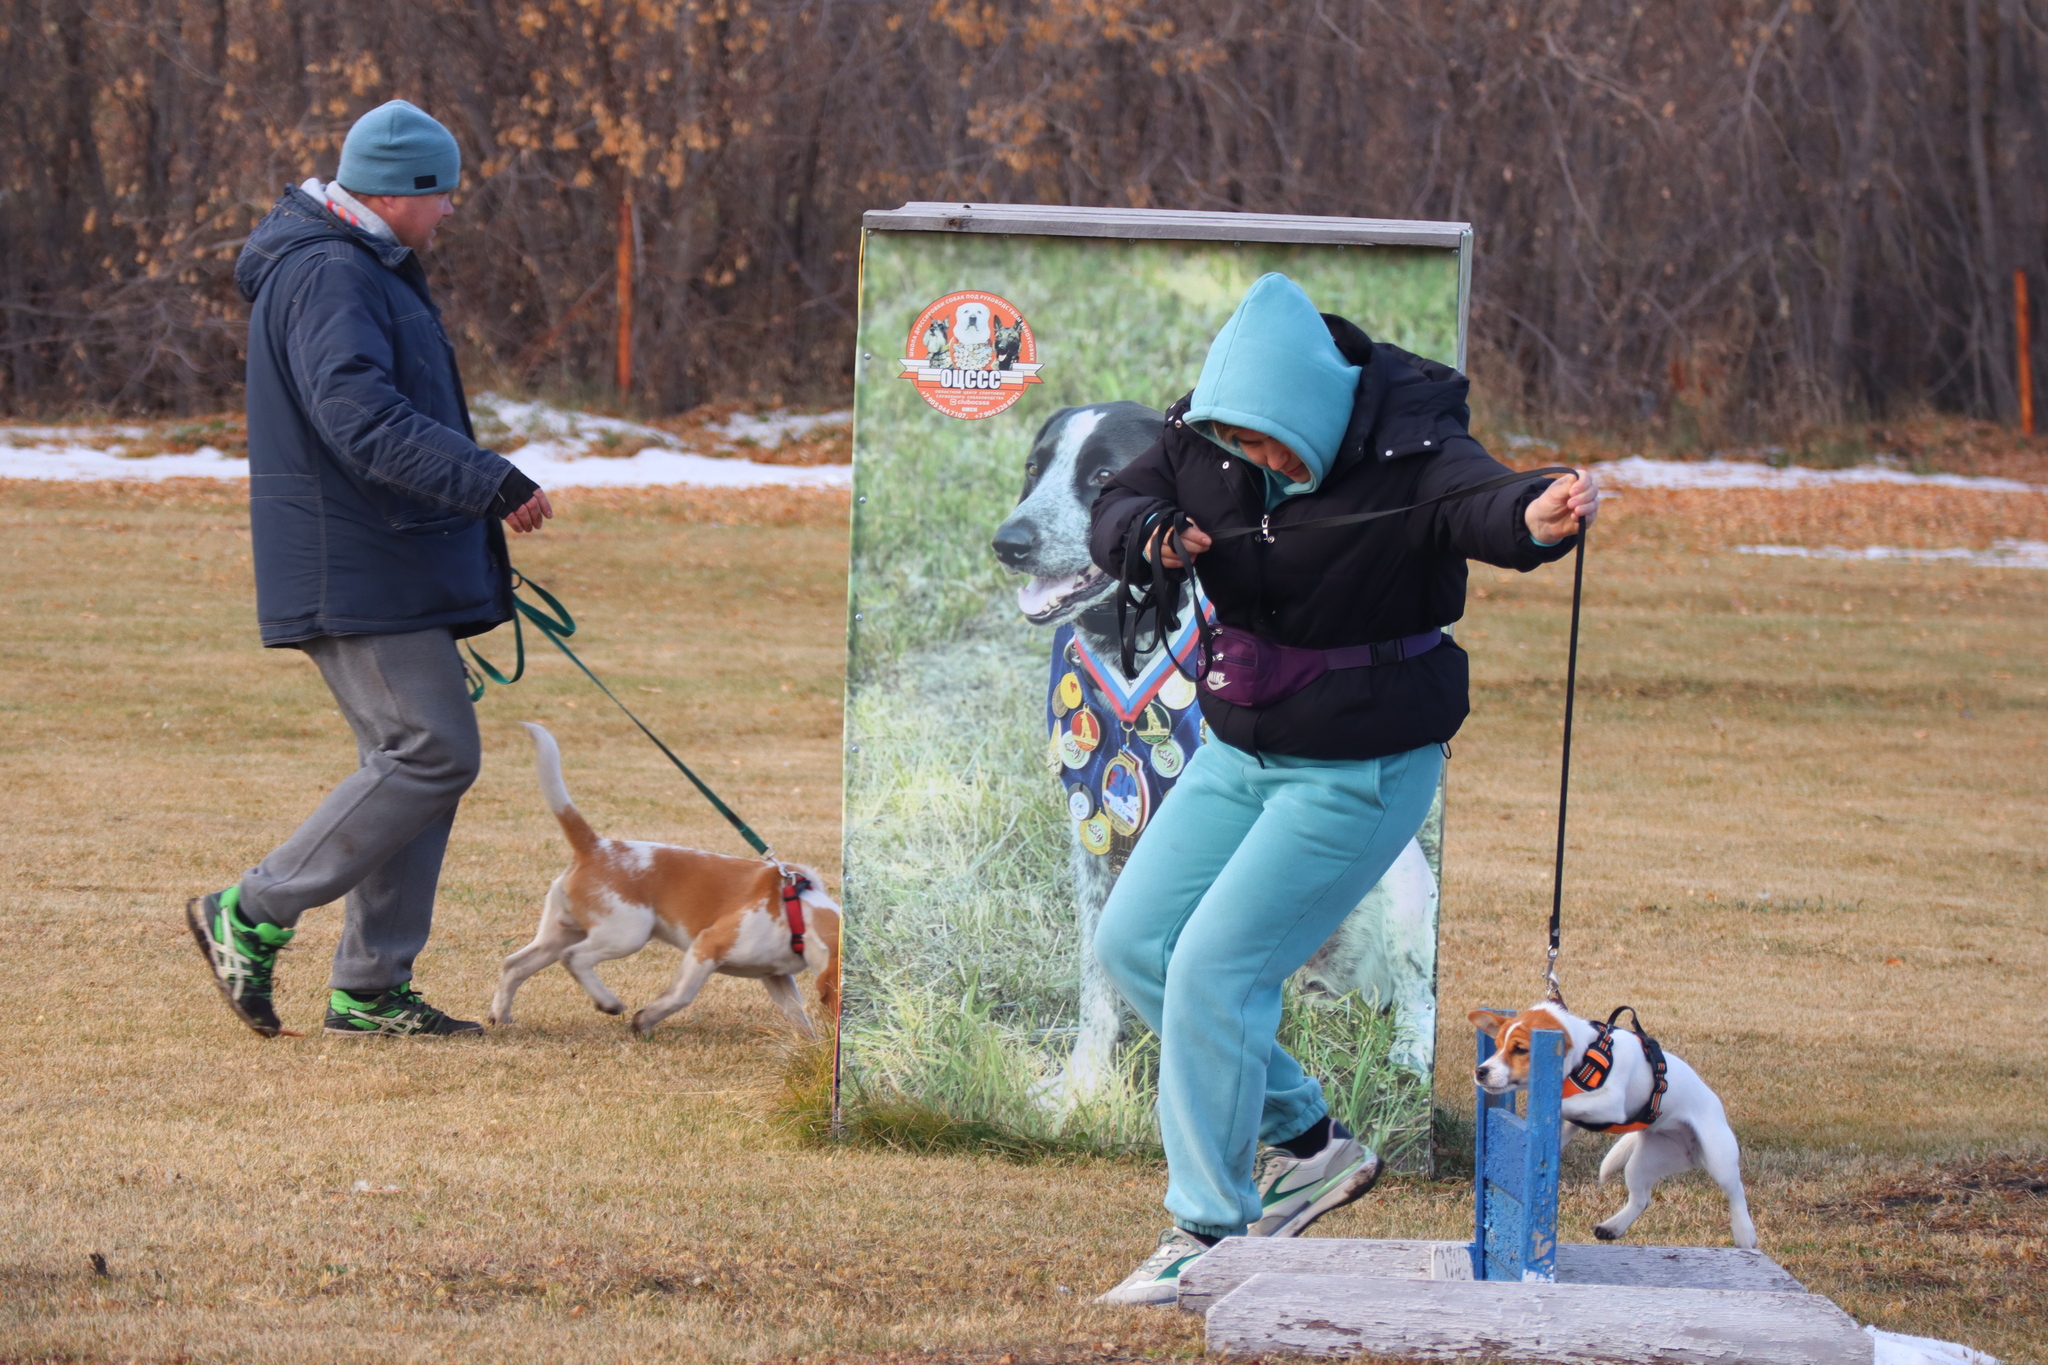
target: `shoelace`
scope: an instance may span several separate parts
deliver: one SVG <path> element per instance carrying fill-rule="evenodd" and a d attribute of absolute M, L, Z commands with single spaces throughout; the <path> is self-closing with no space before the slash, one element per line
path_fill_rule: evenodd
<path fill-rule="evenodd" d="M 226 972 L 238 998 L 256 997 L 271 998 L 276 959 L 283 946 L 273 948 L 263 942 L 254 931 L 242 929 L 228 911 L 220 912 L 227 932 Z"/>
<path fill-rule="evenodd" d="M 1283 1149 L 1276 1147 L 1269 1147 L 1259 1152 L 1255 1160 L 1254 1177 L 1254 1185 L 1263 1185 L 1270 1174 L 1285 1163 L 1295 1163 L 1301 1160 L 1292 1156 Z"/>
<path fill-rule="evenodd" d="M 450 1018 L 422 998 L 408 982 L 394 988 L 393 993 L 418 1012 L 417 1024 L 423 1030 Z"/>

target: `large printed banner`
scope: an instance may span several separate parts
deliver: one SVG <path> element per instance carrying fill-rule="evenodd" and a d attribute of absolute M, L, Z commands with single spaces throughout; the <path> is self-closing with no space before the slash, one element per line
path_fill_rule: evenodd
<path fill-rule="evenodd" d="M 1098 489 L 1157 437 L 1163 409 L 1193 386 L 1209 343 L 1251 283 L 1268 270 L 1291 275 L 1320 306 L 1414 352 L 1459 364 L 1469 239 L 1461 225 L 1001 206 L 915 205 L 866 217 L 859 317 L 843 888 L 847 918 L 841 1100 L 1073 1147 L 1132 1148 L 1152 1143 L 1156 1040 L 1117 1001 L 1088 949 L 1097 915 L 1137 839 L 1208 732 L 1180 662 L 1195 648 L 1192 617 L 1126 675 L 1118 658 L 1111 583 L 1088 560 L 1089 507 Z M 1399 1167 L 1426 1167 L 1431 1108 L 1441 800 L 1420 837 L 1290 986 L 1281 1041 L 1324 1083 L 1333 1110 Z"/>

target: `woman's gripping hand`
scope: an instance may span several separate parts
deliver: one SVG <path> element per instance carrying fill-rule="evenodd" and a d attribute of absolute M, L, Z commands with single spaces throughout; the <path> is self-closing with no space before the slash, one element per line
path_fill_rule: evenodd
<path fill-rule="evenodd" d="M 1557 478 L 1526 508 L 1525 521 L 1533 540 L 1554 545 L 1576 534 L 1596 518 L 1601 496 L 1591 470 L 1582 469 L 1574 476 Z"/>
<path fill-rule="evenodd" d="M 1148 562 L 1155 559 L 1169 569 L 1188 569 L 1193 558 L 1212 547 L 1213 539 L 1190 520 L 1182 531 L 1180 539 L 1188 553 L 1185 561 L 1170 541 L 1166 541 L 1166 527 L 1156 530 L 1144 551 Z"/>

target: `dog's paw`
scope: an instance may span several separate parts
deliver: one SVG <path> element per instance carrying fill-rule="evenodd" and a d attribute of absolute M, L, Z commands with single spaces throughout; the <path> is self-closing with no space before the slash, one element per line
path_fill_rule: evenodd
<path fill-rule="evenodd" d="M 651 1030 L 652 1025 L 645 1022 L 645 1010 L 635 1013 L 630 1025 L 630 1030 L 635 1036 L 645 1038 Z"/>
<path fill-rule="evenodd" d="M 623 1013 L 625 1007 L 622 1002 L 615 1001 L 608 1004 L 600 1001 L 593 1001 L 594 1008 L 602 1013 L 615 1016 Z"/>
<path fill-rule="evenodd" d="M 1621 1234 L 1608 1228 L 1605 1224 L 1596 1226 L 1593 1230 L 1597 1239 L 1601 1241 L 1617 1241 Z"/>

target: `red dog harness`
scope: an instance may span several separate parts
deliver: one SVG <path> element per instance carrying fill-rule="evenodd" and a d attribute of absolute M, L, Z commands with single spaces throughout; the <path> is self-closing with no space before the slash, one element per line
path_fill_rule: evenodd
<path fill-rule="evenodd" d="M 809 879 L 798 874 L 786 873 L 782 891 L 782 898 L 790 934 L 790 948 L 792 953 L 800 957 L 804 956 L 806 927 L 801 898 L 803 892 L 813 888 Z"/>
<path fill-rule="evenodd" d="M 1661 1099 L 1667 1088 L 1667 1066 L 1661 1047 L 1643 1031 L 1632 1006 L 1616 1007 L 1605 1024 L 1595 1024 L 1596 1038 L 1588 1047 L 1582 1061 L 1564 1080 L 1563 1095 L 1567 1098 L 1600 1090 L 1613 1071 L 1613 1036 L 1615 1023 L 1624 1010 L 1631 1015 L 1631 1027 L 1653 1069 L 1653 1087 L 1645 1104 L 1623 1122 L 1608 1124 L 1587 1123 L 1574 1119 L 1568 1120 L 1587 1132 L 1624 1133 L 1645 1130 L 1657 1120 L 1661 1111 Z"/>

